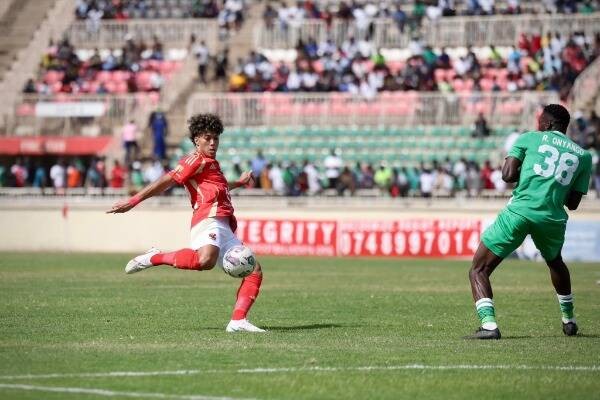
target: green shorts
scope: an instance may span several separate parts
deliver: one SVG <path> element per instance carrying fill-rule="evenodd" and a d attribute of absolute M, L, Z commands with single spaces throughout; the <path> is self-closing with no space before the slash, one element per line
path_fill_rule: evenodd
<path fill-rule="evenodd" d="M 532 237 L 534 243 L 544 259 L 547 261 L 552 261 L 559 255 L 563 245 L 565 236 L 566 224 L 560 223 L 553 223 L 537 224 L 507 209 L 503 209 L 499 214 L 493 224 L 488 227 L 483 233 L 481 239 L 485 246 L 496 255 L 500 257 L 505 258 L 517 249 L 522 243 L 528 234 Z"/>

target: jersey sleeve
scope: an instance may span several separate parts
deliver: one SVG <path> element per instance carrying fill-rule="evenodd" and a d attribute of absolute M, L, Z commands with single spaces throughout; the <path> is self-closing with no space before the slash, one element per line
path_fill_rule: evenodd
<path fill-rule="evenodd" d="M 527 149 L 530 143 L 531 133 L 527 132 L 519 136 L 513 145 L 511 149 L 507 155 L 507 157 L 513 157 L 521 161 L 523 161 L 525 157 Z"/>
<path fill-rule="evenodd" d="M 208 159 L 194 155 L 190 155 L 192 156 L 185 157 L 181 159 L 175 169 L 171 170 L 169 174 L 179 185 L 183 184 L 187 181 L 193 176 L 197 175 L 203 171 L 207 163 Z"/>
<path fill-rule="evenodd" d="M 582 167 L 579 173 L 573 183 L 571 190 L 584 194 L 587 194 L 591 177 L 592 165 L 591 154 L 587 153 L 583 160 Z"/>

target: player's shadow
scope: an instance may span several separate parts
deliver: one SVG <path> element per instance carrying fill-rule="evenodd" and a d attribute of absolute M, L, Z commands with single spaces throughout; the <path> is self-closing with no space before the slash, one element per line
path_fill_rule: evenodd
<path fill-rule="evenodd" d="M 537 336 L 518 335 L 502 336 L 502 340 L 508 340 L 531 339 L 539 339 L 540 337 L 547 338 L 561 338 L 566 336 L 560 334 L 556 334 L 552 335 L 541 335 L 543 336 L 535 335 Z M 579 338 L 600 338 L 600 334 L 591 334 L 579 333 L 572 339 L 576 340 Z"/>
<path fill-rule="evenodd" d="M 269 331 L 283 331 L 304 330 L 310 330 L 327 329 L 336 328 L 347 327 L 347 325 L 333 324 L 311 324 L 309 325 L 283 326 L 267 326 L 263 328 Z"/>

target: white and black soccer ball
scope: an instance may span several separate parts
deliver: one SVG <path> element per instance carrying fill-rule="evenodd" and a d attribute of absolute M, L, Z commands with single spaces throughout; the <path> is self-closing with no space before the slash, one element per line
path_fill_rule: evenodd
<path fill-rule="evenodd" d="M 253 272 L 256 264 L 256 259 L 251 249 L 242 245 L 236 245 L 227 250 L 223 258 L 223 270 L 229 275 L 236 278 L 244 278 Z"/>

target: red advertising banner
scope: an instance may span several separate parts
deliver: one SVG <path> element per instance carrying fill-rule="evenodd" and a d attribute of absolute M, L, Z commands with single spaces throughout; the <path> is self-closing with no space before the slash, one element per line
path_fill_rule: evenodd
<path fill-rule="evenodd" d="M 239 220 L 236 233 L 238 237 L 258 254 L 308 256 L 337 256 L 337 221 L 293 220 L 279 220 L 251 219 L 249 220 Z"/>
<path fill-rule="evenodd" d="M 444 219 L 415 219 L 391 221 L 336 221 L 248 219 L 238 221 L 237 236 L 258 254 L 304 256 L 368 256 L 391 257 L 468 257 L 473 255 L 479 243 L 481 224 L 480 220 Z"/>
<path fill-rule="evenodd" d="M 112 140 L 111 136 L 90 137 L 76 136 L 66 137 L 50 136 L 46 137 L 36 136 L 31 137 L 6 137 L 0 138 L 0 155 L 42 155 L 46 154 L 71 155 L 101 154 L 106 150 Z"/>
<path fill-rule="evenodd" d="M 480 229 L 481 225 L 479 220 L 448 220 L 426 219 L 413 219 L 411 220 L 356 222 L 348 221 L 338 223 L 338 232 L 340 236 L 338 247 L 338 255 L 345 256 L 436 257 L 461 257 L 472 256 L 476 250 L 479 243 Z"/>

